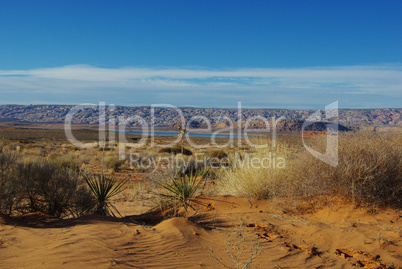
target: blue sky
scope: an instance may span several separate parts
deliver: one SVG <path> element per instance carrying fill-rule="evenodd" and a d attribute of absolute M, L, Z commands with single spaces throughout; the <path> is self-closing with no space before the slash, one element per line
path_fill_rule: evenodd
<path fill-rule="evenodd" d="M 72 1 L 37 1 L 1 0 L 0 5 L 0 104 L 71 104 L 104 102 L 119 105 L 147 105 L 165 103 L 178 106 L 221 107 L 236 107 L 239 101 L 246 107 L 308 109 L 318 109 L 338 99 L 340 108 L 359 108 L 401 107 L 402 89 L 402 1 L 218 1 Z"/>

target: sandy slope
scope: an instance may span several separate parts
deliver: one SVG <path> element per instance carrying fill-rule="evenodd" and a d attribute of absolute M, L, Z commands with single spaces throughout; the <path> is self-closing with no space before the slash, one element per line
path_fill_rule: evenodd
<path fill-rule="evenodd" d="M 357 209 L 347 205 L 324 207 L 314 212 L 295 213 L 289 205 L 290 201 L 268 201 L 229 197 L 199 197 L 206 206 L 200 206 L 199 214 L 189 219 L 177 218 L 160 221 L 157 216 L 144 215 L 140 216 L 130 216 L 122 219 L 94 216 L 71 220 L 49 220 L 34 215 L 21 220 L 3 218 L 0 227 L 0 268 L 192 268 L 222 268 L 210 256 L 208 249 L 212 247 L 216 256 L 222 258 L 225 263 L 231 264 L 224 247 L 228 234 L 238 222 L 239 216 L 244 220 L 250 235 L 258 235 L 263 250 L 261 254 L 252 264 L 252 268 L 351 268 L 355 266 L 369 268 L 402 268 L 402 215 L 400 211 L 386 210 L 373 214 L 364 209 Z M 120 205 L 123 213 L 125 205 Z"/>

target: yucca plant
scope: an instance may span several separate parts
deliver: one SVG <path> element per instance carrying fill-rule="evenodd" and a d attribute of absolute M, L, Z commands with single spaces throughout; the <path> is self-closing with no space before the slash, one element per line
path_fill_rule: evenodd
<path fill-rule="evenodd" d="M 197 195 L 203 182 L 205 187 L 206 177 L 208 170 L 205 170 L 201 175 L 197 170 L 193 175 L 193 171 L 188 175 L 179 175 L 175 174 L 171 175 L 167 180 L 159 179 L 161 180 L 155 180 L 156 183 L 165 190 L 165 193 L 160 193 L 158 194 L 173 201 L 178 202 L 176 205 L 179 206 L 183 206 L 186 212 L 186 218 L 188 215 L 190 207 L 195 211 L 192 205 L 193 200 Z"/>
<path fill-rule="evenodd" d="M 115 216 L 114 212 L 120 215 L 118 210 L 108 200 L 123 191 L 123 187 L 127 180 L 118 181 L 114 178 L 110 178 L 102 174 L 100 175 L 96 175 L 89 173 L 83 173 L 83 177 L 96 199 L 97 203 L 94 210 L 94 214 L 107 215 Z"/>
<path fill-rule="evenodd" d="M 91 173 L 82 173 L 84 179 L 94 196 L 97 202 L 94 210 L 94 214 L 106 215 L 115 217 L 114 211 L 120 215 L 120 214 L 116 207 L 112 205 L 108 200 L 123 191 L 123 187 L 127 180 L 117 181 L 114 177 L 110 178 L 104 175 L 103 171 L 104 169 L 104 164 L 106 144 L 103 140 L 103 152 L 101 162 L 101 175 L 95 175 Z"/>

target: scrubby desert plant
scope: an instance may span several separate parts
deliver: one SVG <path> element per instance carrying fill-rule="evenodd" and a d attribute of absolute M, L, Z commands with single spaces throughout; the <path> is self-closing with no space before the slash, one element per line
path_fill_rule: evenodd
<path fill-rule="evenodd" d="M 10 152 L 6 151 L 0 146 L 0 213 L 6 214 L 10 214 L 15 204 L 18 197 L 18 194 L 20 190 L 20 186 L 16 180 L 14 170 L 16 159 L 16 155 Z"/>
<path fill-rule="evenodd" d="M 23 190 L 23 197 L 27 202 L 27 204 L 22 206 L 22 209 L 26 209 L 32 211 L 43 211 L 43 205 L 41 201 L 43 197 L 42 189 L 49 181 L 56 170 L 58 166 L 47 161 L 43 161 L 38 159 L 26 159 L 22 162 L 17 164 L 16 175 L 21 186 Z"/>
<path fill-rule="evenodd" d="M 223 261 L 223 259 L 216 257 L 211 246 L 209 250 L 211 257 L 219 264 L 226 268 L 241 269 L 245 269 L 250 268 L 253 261 L 256 258 L 260 255 L 263 248 L 260 246 L 258 238 L 254 236 L 249 235 L 245 226 L 242 220 L 240 220 L 238 225 L 232 230 L 230 232 L 225 243 L 225 249 L 232 263 L 232 266 Z"/>
<path fill-rule="evenodd" d="M 402 207 L 402 158 L 401 135 L 395 135 L 379 134 L 372 132 L 362 132 L 351 135 L 344 135 L 339 137 L 338 166 L 332 167 L 315 158 L 306 152 L 301 153 L 294 163 L 293 186 L 293 194 L 307 197 L 312 195 L 328 193 L 338 194 L 347 197 L 354 203 L 361 204 L 394 205 L 392 206 Z M 320 140 L 315 141 L 320 146 Z"/>
<path fill-rule="evenodd" d="M 65 155 L 67 156 L 63 156 L 56 158 L 52 158 L 51 157 L 50 162 L 54 163 L 63 169 L 71 169 L 78 170 L 78 163 L 76 158 L 72 155 Z"/>
<path fill-rule="evenodd" d="M 122 166 L 125 162 L 125 160 L 120 160 L 118 157 L 114 156 L 106 156 L 104 159 L 104 165 L 108 168 L 114 169 L 113 170 L 114 172 L 118 172 Z"/>
<path fill-rule="evenodd" d="M 34 212 L 41 212 L 58 218 L 70 216 L 79 216 L 83 214 L 90 208 L 93 203 L 92 197 L 80 180 L 77 169 L 60 167 L 57 163 L 39 159 L 33 160 L 29 160 L 16 164 L 14 171 L 15 175 L 15 182 L 19 185 L 18 200 L 19 204 L 18 208 L 21 213 L 27 210 Z"/>
<path fill-rule="evenodd" d="M 208 157 L 220 159 L 227 158 L 228 156 L 226 152 L 222 150 L 216 150 L 208 153 Z"/>
<path fill-rule="evenodd" d="M 69 205 L 69 212 L 71 212 L 74 217 L 76 217 L 90 214 L 92 209 L 95 207 L 96 202 L 91 192 L 86 185 L 80 183 L 76 189 L 73 195 Z"/>
<path fill-rule="evenodd" d="M 16 155 L 13 153 L 9 152 L 5 150 L 0 146 L 0 180 L 2 180 L 6 175 L 10 173 L 10 169 L 16 161 Z"/>
<path fill-rule="evenodd" d="M 148 152 L 141 154 L 132 152 L 129 156 L 128 162 L 130 166 L 130 169 L 135 169 L 137 172 L 142 173 L 148 172 L 148 171 L 156 169 L 155 164 L 159 163 L 160 159 L 156 159 L 156 155 L 152 152 Z"/>
<path fill-rule="evenodd" d="M 48 180 L 44 180 L 40 182 L 41 193 L 45 201 L 44 212 L 55 217 L 63 217 L 68 215 L 77 216 L 84 214 L 89 210 L 94 203 L 87 189 L 80 184 L 79 175 L 77 169 L 67 168 L 55 169 L 52 175 Z"/>
<path fill-rule="evenodd" d="M 160 149 L 159 153 L 166 153 L 177 154 L 190 155 L 188 156 L 192 155 L 192 151 L 188 149 L 183 147 L 183 148 L 179 146 L 174 146 L 176 147 L 168 147 Z"/>
<path fill-rule="evenodd" d="M 171 164 L 167 173 L 170 173 L 176 176 L 186 175 L 189 176 L 190 174 L 197 175 L 203 175 L 204 173 L 208 173 L 209 170 L 213 161 L 214 160 L 210 158 L 206 158 L 198 159 L 192 156 L 186 156 L 180 155 L 175 158 Z"/>

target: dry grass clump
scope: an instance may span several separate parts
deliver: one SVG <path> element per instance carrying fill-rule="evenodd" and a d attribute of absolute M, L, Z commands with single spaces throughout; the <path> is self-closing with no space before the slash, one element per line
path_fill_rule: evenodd
<path fill-rule="evenodd" d="M 106 156 L 104 159 L 104 166 L 105 164 L 106 168 L 110 168 L 113 169 L 114 172 L 117 172 L 122 168 L 123 164 L 127 161 L 123 160 L 120 160 L 118 157 L 114 156 Z"/>
<path fill-rule="evenodd" d="M 208 157 L 213 158 L 220 159 L 227 158 L 228 156 L 226 152 L 222 150 L 216 150 L 214 151 L 213 151 L 209 153 L 208 152 Z"/>
<path fill-rule="evenodd" d="M 77 158 L 73 155 L 67 155 L 63 156 L 54 158 L 49 158 L 49 161 L 55 164 L 61 168 L 64 169 L 72 169 L 77 170 L 79 165 L 78 164 Z"/>
<path fill-rule="evenodd" d="M 159 159 L 156 158 L 156 154 L 152 151 L 148 151 L 144 153 L 130 152 L 130 153 L 128 157 L 128 163 L 131 169 L 134 169 L 136 172 L 141 173 L 145 173 L 157 169 L 156 164 L 159 163 Z"/>
<path fill-rule="evenodd" d="M 354 203 L 365 204 L 388 205 L 402 207 L 402 159 L 401 134 L 396 135 L 378 134 L 371 132 L 366 132 L 345 136 L 339 136 L 339 159 L 337 167 L 332 167 L 315 158 L 306 152 L 301 153 L 293 165 L 293 195 L 309 196 L 331 192 L 335 194 L 339 194 L 348 198 Z"/>
<path fill-rule="evenodd" d="M 373 132 L 360 132 L 351 134 L 343 134 L 339 135 L 338 160 L 338 165 L 333 167 L 316 158 L 305 150 L 301 150 L 296 154 L 290 155 L 291 150 L 284 143 L 278 143 L 276 148 L 257 149 L 251 154 L 242 154 L 235 158 L 231 157 L 231 169 L 221 169 L 218 184 L 221 194 L 228 194 L 240 197 L 268 198 L 279 197 L 300 197 L 309 198 L 319 195 L 339 195 L 345 197 L 355 204 L 386 205 L 402 208 L 402 134 L 380 134 Z M 309 139 L 310 147 L 324 151 L 326 146 L 325 136 Z M 284 165 L 279 165 L 282 157 L 285 161 Z"/>
<path fill-rule="evenodd" d="M 271 198 L 282 194 L 281 186 L 287 181 L 288 175 L 288 170 L 289 152 L 286 144 L 282 143 L 273 148 L 269 141 L 259 141 L 260 143 L 264 142 L 269 144 L 267 148 L 256 149 L 255 153 L 245 154 L 236 154 L 229 157 L 231 164 L 230 168 L 221 169 L 218 182 L 218 186 L 221 194 L 228 194 L 240 197 L 267 198 Z"/>

